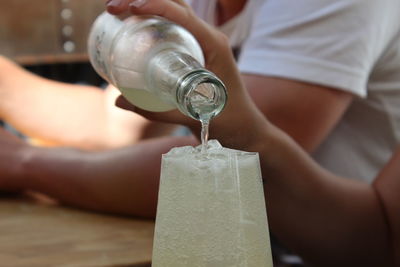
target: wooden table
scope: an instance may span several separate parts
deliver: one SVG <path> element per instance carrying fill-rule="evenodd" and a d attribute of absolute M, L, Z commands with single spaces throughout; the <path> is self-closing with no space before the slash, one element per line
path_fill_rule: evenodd
<path fill-rule="evenodd" d="M 0 194 L 0 267 L 51 267 L 120 266 L 132 266 L 150 267 L 154 223 L 150 221 L 104 215 L 62 207 L 58 205 L 32 201 L 13 196 L 4 196 Z"/>

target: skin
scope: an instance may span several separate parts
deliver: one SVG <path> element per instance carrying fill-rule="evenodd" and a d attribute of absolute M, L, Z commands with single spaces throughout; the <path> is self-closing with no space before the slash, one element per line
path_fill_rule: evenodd
<path fill-rule="evenodd" d="M 142 142 L 137 145 L 97 152 L 85 151 L 69 148 L 41 148 L 33 147 L 23 152 L 23 174 L 14 179 L 15 183 L 14 189 L 21 185 L 32 190 L 40 192 L 53 197 L 65 204 L 91 210 L 123 215 L 132 215 L 133 211 L 136 216 L 147 218 L 154 218 L 156 211 L 159 179 L 148 179 L 148 177 L 159 177 L 161 162 L 160 155 L 169 151 L 172 146 L 182 146 L 188 144 L 193 144 L 197 141 L 189 137 L 182 138 L 166 137 Z M 150 169 L 140 167 L 146 165 L 148 160 L 157 162 L 157 166 Z M 145 176 L 141 173 L 145 171 Z M 57 182 L 52 182 L 55 178 Z"/>
<path fill-rule="evenodd" d="M 100 150 L 124 146 L 135 143 L 143 139 L 169 134 L 173 128 L 171 125 L 150 123 L 149 121 L 138 115 L 127 112 L 115 107 L 114 102 L 120 92 L 112 86 L 108 86 L 104 91 L 92 86 L 74 85 L 49 80 L 30 73 L 0 55 L 0 114 L 0 119 L 4 120 L 29 137 L 36 143 L 49 146 L 68 146 L 88 150 Z"/>
<path fill-rule="evenodd" d="M 245 0 L 230 1 L 228 0 L 221 0 L 217 1 L 217 21 L 218 25 L 221 25 L 228 21 L 242 10 L 245 5 L 247 1 Z"/>
<path fill-rule="evenodd" d="M 310 152 L 316 149 L 340 120 L 344 113 L 351 103 L 353 99 L 353 95 L 333 88 L 292 80 L 280 78 L 246 74 L 241 74 L 242 80 L 251 97 L 257 106 L 268 119 L 291 136 L 305 149 Z M 243 0 L 237 1 L 219 0 L 219 23 L 222 24 L 237 14 L 244 6 L 246 2 Z M 118 5 L 108 5 L 108 11 L 114 14 L 119 14 L 125 12 L 129 7 L 129 1 L 123 1 Z M 206 46 L 204 52 L 206 56 L 214 57 L 213 47 Z M 185 26 L 189 23 L 185 20 L 177 23 Z M 212 59 L 208 58 L 206 68 L 210 69 L 210 62 Z M 165 14 L 169 14 L 172 11 L 164 10 Z M 130 9 L 135 12 L 136 8 L 132 7 Z M 300 98 L 307 101 L 298 101 Z"/>
<path fill-rule="evenodd" d="M 189 9 L 180 1 L 170 1 L 152 0 L 140 8 L 130 8 L 133 14 L 155 14 L 163 16 L 187 27 L 200 42 L 207 59 L 207 67 L 223 79 L 229 89 L 230 101 L 224 112 L 213 122 L 212 137 L 221 141 L 223 145 L 249 151 L 259 151 L 261 164 L 266 181 L 265 186 L 266 198 L 271 229 L 285 245 L 301 255 L 307 261 L 316 266 L 395 266 L 394 262 L 398 255 L 398 231 L 400 224 L 397 207 L 400 199 L 393 186 L 398 190 L 400 170 L 394 162 L 399 159 L 400 149 L 394 154 L 392 162 L 388 163 L 372 185 L 336 176 L 317 165 L 301 147 L 288 135 L 265 118 L 259 110 L 255 109 L 236 68 L 226 40 L 223 36 L 194 17 Z M 346 96 L 338 95 L 330 89 L 322 93 L 328 103 L 336 107 L 334 114 L 329 113 L 327 108 L 322 111 L 332 115 L 327 120 L 334 120 L 343 113 L 351 100 Z M 166 114 L 145 112 L 132 106 L 121 97 L 116 104 L 122 107 L 133 110 L 149 118 L 167 121 L 185 122 L 180 114 Z M 301 139 L 307 141 L 302 145 L 311 151 L 322 140 L 320 136 L 329 132 L 334 123 L 315 125 L 318 133 L 313 136 L 315 140 Z M 292 90 L 302 90 L 307 84 L 301 84 L 299 88 L 293 89 L 293 82 L 281 83 L 284 89 L 291 86 Z M 276 96 L 275 101 L 281 99 L 294 103 L 295 96 Z M 241 134 L 241 129 L 247 129 L 251 126 L 252 131 L 247 135 Z M 300 105 L 299 110 L 308 109 L 307 105 Z M 314 93 L 319 92 L 319 87 L 313 87 Z M 196 132 L 196 127 L 188 123 Z"/>
<path fill-rule="evenodd" d="M 186 26 L 200 42 L 206 58 L 206 67 L 215 73 L 224 81 L 229 91 L 229 101 L 223 113 L 212 122 L 210 130 L 211 137 L 219 140 L 224 146 L 249 151 L 258 151 L 265 180 L 265 188 L 269 219 L 271 229 L 284 244 L 315 266 L 394 266 L 395 259 L 399 259 L 399 220 L 397 204 L 400 200 L 397 192 L 400 185 L 397 178 L 400 174 L 397 162 L 400 152 L 396 152 L 392 162 L 388 164 L 371 185 L 360 183 L 329 173 L 314 162 L 305 151 L 313 151 L 324 139 L 340 118 L 351 102 L 352 96 L 333 89 L 289 80 L 251 75 L 241 75 L 237 69 L 226 37 L 194 16 L 189 8 L 181 1 L 153 0 L 139 8 L 129 8 L 133 14 L 158 14 Z M 177 145 L 194 144 L 198 141 L 186 137 L 159 139 L 150 139 L 143 144 L 97 152 L 63 148 L 52 149 L 28 146 L 3 133 L 0 137 L 5 145 L 1 157 L 13 154 L 1 168 L 0 187 L 12 190 L 34 189 L 55 197 L 68 204 L 103 211 L 152 217 L 154 213 L 158 187 L 158 178 L 160 154 Z M 147 112 L 132 106 L 120 97 L 116 105 L 136 112 L 151 120 L 188 125 L 195 133 L 199 133 L 199 123 L 188 118 L 176 111 L 161 113 Z M 108 6 L 109 11 L 116 14 L 127 10 L 130 1 L 122 1 L 121 6 Z M 299 103 L 297 94 L 308 103 Z M 9 165 L 15 166 L 10 170 L 6 170 Z M 251 129 L 243 134 L 243 129 Z M 253 103 L 254 98 L 258 108 Z"/>

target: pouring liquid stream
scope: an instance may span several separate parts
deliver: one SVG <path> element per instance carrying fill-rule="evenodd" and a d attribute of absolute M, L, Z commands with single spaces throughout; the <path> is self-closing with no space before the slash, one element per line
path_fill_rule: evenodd
<path fill-rule="evenodd" d="M 194 111 L 196 112 L 198 119 L 201 123 L 201 153 L 205 153 L 207 150 L 207 146 L 209 135 L 209 125 L 211 120 L 216 114 L 216 106 L 217 104 L 214 99 L 215 95 L 213 94 L 214 90 L 212 91 L 213 85 L 209 83 L 201 83 L 196 89 L 191 97 L 190 101 L 192 105 Z"/>
<path fill-rule="evenodd" d="M 210 120 L 208 119 L 204 119 L 206 120 L 200 120 L 201 124 L 201 153 L 205 153 L 207 149 L 208 138 L 209 134 L 209 124 Z"/>

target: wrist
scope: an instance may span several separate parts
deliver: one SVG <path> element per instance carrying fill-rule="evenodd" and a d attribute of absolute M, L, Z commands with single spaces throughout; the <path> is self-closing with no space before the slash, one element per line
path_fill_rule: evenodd
<path fill-rule="evenodd" d="M 254 127 L 241 124 L 241 127 L 236 127 L 221 129 L 217 126 L 214 126 L 212 121 L 210 124 L 210 139 L 215 139 L 221 143 L 223 147 L 244 151 L 249 152 L 253 152 L 264 153 L 269 146 L 270 140 L 269 126 L 264 125 L 263 127 L 258 126 Z M 231 122 L 231 124 L 235 124 L 235 122 Z"/>
<path fill-rule="evenodd" d="M 258 152 L 261 157 L 265 157 L 276 152 L 273 152 L 276 150 L 279 142 L 281 142 L 278 140 L 282 137 L 280 133 L 279 135 L 280 130 L 274 125 L 267 121 L 265 124 L 260 127 L 255 127 L 257 130 L 249 137 L 249 141 L 245 151 L 254 152 Z"/>

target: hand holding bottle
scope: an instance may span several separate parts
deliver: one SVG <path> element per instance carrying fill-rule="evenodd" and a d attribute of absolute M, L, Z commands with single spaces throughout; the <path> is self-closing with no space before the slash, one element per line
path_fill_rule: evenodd
<path fill-rule="evenodd" d="M 210 138 L 215 138 L 225 145 L 234 148 L 243 149 L 243 146 L 248 146 L 255 142 L 259 142 L 260 133 L 265 133 L 265 128 L 268 124 L 265 119 L 252 102 L 244 87 L 232 53 L 227 38 L 220 32 L 197 17 L 186 3 L 180 0 L 155 0 L 139 1 L 121 0 L 119 5 L 114 5 L 113 1 L 108 2 L 108 11 L 113 14 L 120 14 L 129 11 L 135 15 L 159 15 L 182 26 L 192 33 L 199 43 L 205 58 L 205 68 L 216 74 L 224 83 L 228 91 L 229 99 L 223 112 L 213 120 L 210 126 Z M 122 98 L 116 102 L 119 107 L 135 111 L 148 119 L 187 125 L 192 129 L 194 133 L 199 133 L 200 124 L 175 111 L 165 112 L 148 112 L 132 105 Z"/>

